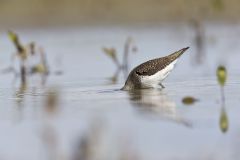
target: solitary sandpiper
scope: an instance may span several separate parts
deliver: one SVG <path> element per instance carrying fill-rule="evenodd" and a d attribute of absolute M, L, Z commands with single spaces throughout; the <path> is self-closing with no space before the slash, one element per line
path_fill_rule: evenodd
<path fill-rule="evenodd" d="M 159 86 L 163 87 L 161 88 L 165 88 L 162 84 L 162 82 L 169 74 L 173 69 L 178 59 L 189 47 L 186 47 L 167 56 L 147 61 L 134 68 L 130 73 L 128 77 L 122 90 L 144 89 L 147 88 L 156 88 Z"/>

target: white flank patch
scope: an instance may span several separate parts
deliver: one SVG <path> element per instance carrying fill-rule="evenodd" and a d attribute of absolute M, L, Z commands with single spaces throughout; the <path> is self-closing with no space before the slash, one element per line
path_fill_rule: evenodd
<path fill-rule="evenodd" d="M 159 71 L 153 75 L 149 76 L 142 76 L 141 79 L 142 86 L 145 88 L 150 88 L 154 87 L 155 88 L 159 86 L 159 82 L 160 84 L 169 74 L 173 69 L 175 64 L 176 64 L 177 60 L 177 59 L 171 63 L 163 69 L 160 71 Z"/>

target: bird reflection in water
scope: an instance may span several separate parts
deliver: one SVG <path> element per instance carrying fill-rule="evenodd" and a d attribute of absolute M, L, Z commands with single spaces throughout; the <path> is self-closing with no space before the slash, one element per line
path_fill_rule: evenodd
<path fill-rule="evenodd" d="M 176 103 L 170 99 L 168 95 L 161 90 L 159 89 L 143 89 L 141 90 L 137 90 L 129 91 L 129 97 L 130 101 L 136 108 L 139 111 L 145 115 L 156 117 L 157 117 L 163 120 L 169 121 L 183 125 L 187 127 L 192 127 L 191 123 L 187 120 L 182 117 L 181 116 L 178 112 Z"/>

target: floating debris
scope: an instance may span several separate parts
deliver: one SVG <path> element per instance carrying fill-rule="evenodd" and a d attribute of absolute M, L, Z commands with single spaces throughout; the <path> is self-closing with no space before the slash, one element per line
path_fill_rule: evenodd
<path fill-rule="evenodd" d="M 186 105 L 191 105 L 198 101 L 199 100 L 195 98 L 190 96 L 187 96 L 182 99 L 182 103 Z"/>
<path fill-rule="evenodd" d="M 228 117 L 226 111 L 224 107 L 221 109 L 220 122 L 219 123 L 221 131 L 224 133 L 226 133 L 228 131 L 229 125 Z"/>
<path fill-rule="evenodd" d="M 217 69 L 217 75 L 218 83 L 222 86 L 224 86 L 226 81 L 227 76 L 227 72 L 225 67 L 223 66 L 219 66 Z"/>

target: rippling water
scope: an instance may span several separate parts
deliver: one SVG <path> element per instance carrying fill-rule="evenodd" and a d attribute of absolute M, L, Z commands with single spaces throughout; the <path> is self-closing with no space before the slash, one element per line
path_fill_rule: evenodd
<path fill-rule="evenodd" d="M 51 71 L 61 70 L 63 75 L 49 75 L 45 85 L 41 85 L 41 80 L 39 76 L 29 77 L 25 86 L 21 86 L 18 79 L 14 80 L 13 74 L 2 74 L 0 82 L 0 159 L 29 159 L 33 160 L 46 159 L 73 159 L 76 154 L 76 148 L 84 136 L 93 134 L 97 140 L 93 144 L 97 149 L 92 152 L 93 159 L 118 159 L 119 155 L 127 155 L 149 160 L 162 159 L 216 159 L 220 160 L 231 159 L 236 159 L 240 157 L 238 150 L 240 143 L 238 139 L 240 134 L 239 107 L 240 76 L 238 59 L 240 58 L 238 40 L 240 33 L 239 25 L 206 24 L 206 36 L 204 40 L 206 56 L 202 64 L 198 65 L 195 61 L 196 49 L 194 42 L 194 31 L 190 26 L 174 24 L 149 28 L 82 28 L 30 30 L 17 30 L 23 42 L 34 40 L 46 50 Z M 130 56 L 131 68 L 144 61 L 157 57 L 163 56 L 187 46 L 192 47 L 180 59 L 176 68 L 163 84 L 167 87 L 163 90 L 159 89 L 143 90 L 128 92 L 119 90 L 124 84 L 124 76 L 120 73 L 118 81 L 113 84 L 109 79 L 114 73 L 116 68 L 108 58 L 102 52 L 102 47 L 116 47 L 120 58 L 123 51 L 123 46 L 127 36 L 132 36 L 139 52 Z M 226 103 L 222 104 L 220 89 L 216 80 L 215 73 L 216 67 L 220 64 L 226 65 L 229 75 L 225 89 Z M 0 42 L 1 53 L 0 58 L 0 67 L 3 68 L 11 64 L 10 57 L 14 49 L 3 32 Z M 53 114 L 47 113 L 45 107 L 45 100 L 48 95 L 48 89 L 55 87 L 59 93 L 59 103 Z M 222 132 L 219 123 L 223 107 L 228 118 L 229 126 L 227 132 Z M 186 107 L 182 102 L 182 98 L 186 96 L 192 96 L 200 100 L 194 104 Z"/>

